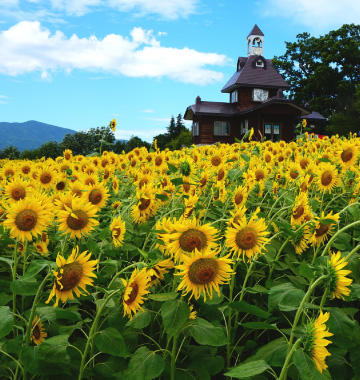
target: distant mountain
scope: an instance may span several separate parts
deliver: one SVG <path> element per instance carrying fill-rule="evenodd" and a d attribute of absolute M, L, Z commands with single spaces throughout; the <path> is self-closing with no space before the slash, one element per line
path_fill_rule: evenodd
<path fill-rule="evenodd" d="M 17 147 L 21 151 L 34 149 L 49 141 L 56 141 L 59 143 L 62 141 L 66 134 L 70 133 L 71 134 L 75 133 L 76 131 L 32 120 L 21 123 L 13 122 L 15 123 L 4 122 L 0 122 L 0 150 L 1 150 L 10 145 Z"/>

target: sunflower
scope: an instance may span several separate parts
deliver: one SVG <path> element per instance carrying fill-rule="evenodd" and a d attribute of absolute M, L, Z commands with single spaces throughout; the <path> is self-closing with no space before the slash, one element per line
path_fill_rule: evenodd
<path fill-rule="evenodd" d="M 32 323 L 31 338 L 34 344 L 39 345 L 44 341 L 47 336 L 47 333 L 44 331 L 42 322 L 39 319 L 36 315 Z"/>
<path fill-rule="evenodd" d="M 302 223 L 305 219 L 306 216 L 310 213 L 310 209 L 308 203 L 308 196 L 306 192 L 302 192 L 296 197 L 294 206 L 292 210 L 291 221 L 291 225 L 298 225 Z"/>
<path fill-rule="evenodd" d="M 119 191 L 119 181 L 117 177 L 115 176 L 112 181 L 111 186 L 114 192 L 114 194 L 116 194 L 117 195 Z"/>
<path fill-rule="evenodd" d="M 160 282 L 164 280 L 164 274 L 168 272 L 168 270 L 173 268 L 175 266 L 174 265 L 173 261 L 169 258 L 170 259 L 163 260 L 154 265 L 147 271 L 149 279 L 149 287 L 153 286 L 157 286 Z"/>
<path fill-rule="evenodd" d="M 53 167 L 49 166 L 45 166 L 40 168 L 36 171 L 37 182 L 38 181 L 41 187 L 42 188 L 48 190 L 53 186 L 54 182 L 56 182 L 57 173 Z"/>
<path fill-rule="evenodd" d="M 198 197 L 195 193 L 195 195 L 190 195 L 189 198 L 184 200 L 185 208 L 185 209 L 182 215 L 184 219 L 191 217 L 194 211 L 197 200 L 198 202 Z"/>
<path fill-rule="evenodd" d="M 114 133 L 116 130 L 116 126 L 117 124 L 116 119 L 113 119 L 110 123 L 110 127 Z"/>
<path fill-rule="evenodd" d="M 38 253 L 39 252 L 42 256 L 48 256 L 49 252 L 47 243 L 46 243 L 42 241 L 38 241 L 40 242 L 35 242 L 33 243 L 34 247 Z"/>
<path fill-rule="evenodd" d="M 71 199 L 71 203 L 70 207 L 63 203 L 65 210 L 58 211 L 58 215 L 59 229 L 64 234 L 70 233 L 70 239 L 74 239 L 75 237 L 80 238 L 85 235 L 88 235 L 99 222 L 95 218 L 97 211 L 98 211 L 94 205 L 76 197 Z"/>
<path fill-rule="evenodd" d="M 110 229 L 115 247 L 119 247 L 123 245 L 124 237 L 126 230 L 125 223 L 122 219 L 121 216 L 118 216 L 113 219 L 110 225 Z"/>
<path fill-rule="evenodd" d="M 245 254 L 250 262 L 250 260 L 264 249 L 265 249 L 264 245 L 269 243 L 269 239 L 264 237 L 270 233 L 266 229 L 265 221 L 263 218 L 257 219 L 257 213 L 255 213 L 248 222 L 245 216 L 238 220 L 238 222 L 231 227 L 229 226 L 225 235 L 226 241 L 226 245 L 234 255 L 238 258 L 242 255 L 245 262 Z"/>
<path fill-rule="evenodd" d="M 5 190 L 4 194 L 7 199 L 15 202 L 25 198 L 26 196 L 31 190 L 30 186 L 28 181 L 24 181 L 24 180 L 20 178 L 12 177 L 11 181 L 6 185 L 5 186 L 4 190 Z"/>
<path fill-rule="evenodd" d="M 341 253 L 338 251 L 336 254 L 332 253 L 329 261 L 328 262 L 328 268 L 330 273 L 331 279 L 330 286 L 330 290 L 332 293 L 332 298 L 340 298 L 344 300 L 344 296 L 348 296 L 352 290 L 346 287 L 350 285 L 353 281 L 352 279 L 345 277 L 352 272 L 349 270 L 342 270 L 349 262 L 345 262 L 345 258 L 341 258 Z"/>
<path fill-rule="evenodd" d="M 313 234 L 312 229 L 309 225 L 305 225 L 298 232 L 295 237 L 291 239 L 291 241 L 295 249 L 296 253 L 301 255 L 303 251 L 305 251 L 308 247 L 311 242 Z"/>
<path fill-rule="evenodd" d="M 135 315 L 138 310 L 142 309 L 141 304 L 145 303 L 144 302 L 144 295 L 149 294 L 148 288 L 148 284 L 149 280 L 148 275 L 145 267 L 140 271 L 136 268 L 128 281 L 121 279 L 125 287 L 122 301 L 124 310 L 124 316 L 127 315 L 132 319 L 132 313 Z"/>
<path fill-rule="evenodd" d="M 233 264 L 232 260 L 228 258 L 229 255 L 219 258 L 215 256 L 220 252 L 220 249 L 216 250 L 206 249 L 202 251 L 195 249 L 189 256 L 183 255 L 182 260 L 182 264 L 175 267 L 181 272 L 174 274 L 178 276 L 182 276 L 182 280 L 177 289 L 178 290 L 183 290 L 183 294 L 185 295 L 191 292 L 190 300 L 194 295 L 195 299 L 198 299 L 202 293 L 205 302 L 207 294 L 212 300 L 213 294 L 213 289 L 220 295 L 220 290 L 219 285 L 226 283 L 231 279 L 231 275 L 234 274 L 231 265 Z"/>
<path fill-rule="evenodd" d="M 211 226 L 210 224 L 200 225 L 197 219 L 192 218 L 190 219 L 182 219 L 173 225 L 173 229 L 175 232 L 168 234 L 163 234 L 162 237 L 165 243 L 167 253 L 174 257 L 175 261 L 178 261 L 182 255 L 182 251 L 188 254 L 195 250 L 202 251 L 208 248 L 215 246 L 215 242 L 217 239 L 218 230 Z"/>
<path fill-rule="evenodd" d="M 6 228 L 10 229 L 10 233 L 11 237 L 16 238 L 23 242 L 26 240 L 31 241 L 33 237 L 35 237 L 43 232 L 51 221 L 51 215 L 39 201 L 32 197 L 28 197 L 21 199 L 12 205 L 7 210 L 6 220 L 2 223 Z"/>
<path fill-rule="evenodd" d="M 302 169 L 300 164 L 296 162 L 292 162 L 287 166 L 287 170 L 286 175 L 287 179 L 291 182 L 296 181 L 301 173 L 302 173 Z"/>
<path fill-rule="evenodd" d="M 320 309 L 320 315 L 316 320 L 309 323 L 306 328 L 306 336 L 305 351 L 308 352 L 314 361 L 317 368 L 320 373 L 328 367 L 325 363 L 326 357 L 331 355 L 325 347 L 332 342 L 324 338 L 334 335 L 327 330 L 326 329 L 326 322 L 329 318 L 330 312 L 323 314 Z"/>
<path fill-rule="evenodd" d="M 56 263 L 58 267 L 57 271 L 53 271 L 55 278 L 54 284 L 46 303 L 49 303 L 52 298 L 56 295 L 56 301 L 54 306 L 58 305 L 60 299 L 64 304 L 68 299 L 73 300 L 74 298 L 73 291 L 78 298 L 83 294 L 80 289 L 86 294 L 86 285 L 92 285 L 93 281 L 92 277 L 98 277 L 93 272 L 99 260 L 89 260 L 92 254 L 85 251 L 79 255 L 79 246 L 73 249 L 71 254 L 66 260 L 62 255 L 58 254 L 56 259 Z"/>
<path fill-rule="evenodd" d="M 340 218 L 340 214 L 334 214 L 333 216 L 332 211 L 330 213 L 325 216 L 324 212 L 322 212 L 320 218 L 317 219 L 314 233 L 313 237 L 313 241 L 316 245 L 320 245 L 322 243 L 327 239 L 330 234 L 332 234 L 335 227 Z M 328 223 L 322 223 L 322 220 L 326 221 Z M 333 220 L 333 223 L 331 223 L 331 220 Z"/>
<path fill-rule="evenodd" d="M 339 179 L 339 177 L 336 169 L 335 166 L 329 163 L 325 163 L 318 168 L 316 173 L 318 177 L 317 178 L 317 184 L 320 190 L 327 191 L 331 192 L 337 186 Z"/>
<path fill-rule="evenodd" d="M 341 145 L 339 149 L 336 153 L 337 153 L 338 162 L 340 163 L 343 168 L 347 168 L 353 165 L 356 161 L 358 157 L 358 147 L 352 143 L 350 142 L 346 142 Z"/>
<path fill-rule="evenodd" d="M 65 160 L 70 161 L 71 161 L 71 160 L 73 156 L 73 154 L 71 150 L 69 149 L 65 149 L 63 153 L 63 156 Z"/>
<path fill-rule="evenodd" d="M 238 224 L 239 220 L 241 220 L 245 214 L 247 210 L 245 206 L 243 206 L 236 209 L 235 208 L 235 212 L 230 212 L 231 216 L 227 222 L 229 226 L 233 227 L 235 225 L 233 224 Z"/>
<path fill-rule="evenodd" d="M 238 186 L 235 191 L 233 195 L 233 203 L 236 208 L 241 208 L 246 202 L 248 197 L 248 193 L 246 187 L 244 186 Z"/>
<path fill-rule="evenodd" d="M 134 219 L 136 223 L 142 223 L 146 222 L 149 218 L 155 214 L 158 206 L 158 202 L 156 201 L 154 192 L 152 187 L 148 186 L 144 186 L 143 188 L 137 190 L 136 195 L 137 200 L 138 198 L 138 203 L 132 207 L 132 211 L 131 214 Z"/>
<path fill-rule="evenodd" d="M 97 209 L 99 209 L 103 208 L 106 204 L 107 200 L 109 196 L 108 190 L 104 187 L 102 183 L 97 183 L 99 184 L 89 185 L 88 188 L 88 192 L 86 193 L 86 197 L 87 201 L 94 205 Z"/>

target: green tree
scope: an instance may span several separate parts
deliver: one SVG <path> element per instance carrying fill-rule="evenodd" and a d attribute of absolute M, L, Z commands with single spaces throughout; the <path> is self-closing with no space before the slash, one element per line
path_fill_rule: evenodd
<path fill-rule="evenodd" d="M 2 159 L 6 158 L 13 159 L 18 159 L 20 155 L 20 152 L 18 148 L 14 146 L 10 145 L 11 146 L 7 146 L 4 150 L 0 151 L 0 158 Z"/>
<path fill-rule="evenodd" d="M 171 116 L 170 122 L 168 127 L 167 128 L 168 135 L 169 141 L 168 141 L 169 143 L 172 139 L 177 137 L 177 129 L 174 116 Z"/>
<path fill-rule="evenodd" d="M 55 141 L 50 141 L 41 145 L 37 150 L 40 157 L 52 158 L 54 159 L 59 156 L 62 155 L 62 152 L 60 148 L 58 143 Z"/>
<path fill-rule="evenodd" d="M 179 135 L 179 136 L 174 139 L 168 144 L 170 149 L 173 150 L 181 149 L 183 147 L 187 147 L 192 145 L 192 135 L 191 131 L 190 131 L 184 127 L 185 128 Z"/>
<path fill-rule="evenodd" d="M 330 117 L 334 114 L 340 113 L 347 118 L 354 106 L 356 87 L 360 82 L 360 25 L 350 24 L 345 24 L 341 28 L 318 38 L 312 37 L 307 33 L 298 34 L 296 42 L 286 42 L 286 51 L 284 55 L 274 58 L 273 62 L 274 66 L 284 77 L 290 85 L 290 98 L 301 104 L 309 103 L 311 108 L 326 117 Z"/>
<path fill-rule="evenodd" d="M 129 152 L 138 147 L 145 147 L 148 149 L 150 148 L 150 144 L 140 138 L 136 136 L 132 136 L 127 142 L 125 148 L 125 152 Z"/>

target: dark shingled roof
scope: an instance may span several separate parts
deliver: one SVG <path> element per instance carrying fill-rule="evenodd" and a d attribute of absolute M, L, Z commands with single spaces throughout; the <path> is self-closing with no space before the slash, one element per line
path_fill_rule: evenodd
<path fill-rule="evenodd" d="M 302 116 L 300 117 L 303 119 L 308 119 L 319 120 L 323 120 L 323 121 L 327 120 L 326 118 L 319 113 L 314 111 L 309 114 Z"/>
<path fill-rule="evenodd" d="M 237 109 L 234 103 L 213 102 L 203 101 L 199 103 L 189 106 L 186 110 L 184 116 L 184 120 L 192 120 L 195 113 L 198 114 L 218 116 L 223 116 L 227 117 L 238 116 L 255 111 L 259 109 L 264 108 L 272 104 L 287 104 L 302 111 L 302 114 L 306 114 L 310 111 L 305 107 L 301 106 L 294 102 L 288 99 L 275 97 L 272 97 L 262 103 L 248 109 L 240 111 Z"/>
<path fill-rule="evenodd" d="M 279 88 L 286 89 L 291 87 L 287 83 L 274 68 L 270 59 L 264 59 L 262 56 L 252 55 L 248 57 L 240 57 L 239 61 L 243 67 L 234 74 L 226 84 L 221 91 L 222 93 L 230 92 L 237 87 L 246 86 L 258 86 L 264 88 Z M 260 59 L 264 60 L 264 67 L 260 67 L 256 66 L 256 61 Z"/>
<path fill-rule="evenodd" d="M 255 23 L 255 25 L 251 31 L 248 35 L 247 37 L 250 37 L 248 36 L 253 35 L 264 36 L 264 35 L 257 25 Z"/>

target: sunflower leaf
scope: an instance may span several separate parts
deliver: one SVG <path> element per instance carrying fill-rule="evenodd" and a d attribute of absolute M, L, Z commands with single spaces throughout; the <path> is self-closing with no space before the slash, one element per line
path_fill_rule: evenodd
<path fill-rule="evenodd" d="M 126 348 L 125 340 L 118 330 L 112 327 L 109 327 L 100 331 L 97 336 L 95 342 L 96 347 L 102 352 L 112 355 L 122 357 L 126 357 L 128 356 Z"/>
<path fill-rule="evenodd" d="M 2 338 L 7 335 L 9 334 L 13 327 L 14 323 L 14 317 L 8 306 L 4 306 L 0 307 L 0 338 Z"/>
<path fill-rule="evenodd" d="M 167 300 L 161 308 L 161 313 L 165 329 L 168 335 L 169 339 L 177 332 L 182 328 L 187 321 L 190 315 L 190 309 L 188 305 L 184 301 L 178 300 Z"/>
<path fill-rule="evenodd" d="M 244 364 L 242 364 L 234 368 L 228 372 L 223 375 L 227 376 L 232 377 L 239 379 L 248 378 L 262 373 L 271 367 L 263 360 L 258 360 L 256 361 L 251 362 Z"/>
<path fill-rule="evenodd" d="M 218 346 L 222 346 L 227 344 L 227 340 L 224 333 L 223 329 L 220 327 L 216 327 L 212 324 L 204 319 L 200 318 L 197 318 L 190 327 L 190 334 L 195 340 L 199 344 L 203 345 Z"/>
<path fill-rule="evenodd" d="M 229 303 L 229 307 L 233 308 L 240 312 L 243 312 L 258 316 L 262 318 L 268 318 L 272 315 L 270 313 L 246 302 L 244 301 L 240 301 L 236 302 Z"/>

